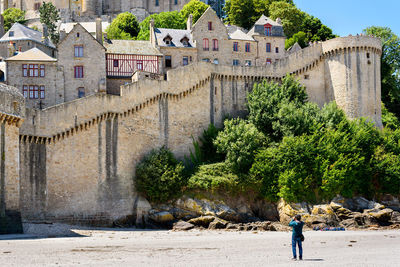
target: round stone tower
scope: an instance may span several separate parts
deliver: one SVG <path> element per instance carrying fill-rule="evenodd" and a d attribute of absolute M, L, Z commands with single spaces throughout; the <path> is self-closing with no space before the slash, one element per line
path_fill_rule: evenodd
<path fill-rule="evenodd" d="M 326 88 L 330 89 L 338 106 L 342 108 L 350 118 L 366 117 L 375 122 L 378 127 L 382 127 L 381 114 L 381 86 L 380 61 L 382 50 L 381 39 L 367 36 L 350 36 L 348 37 L 336 38 L 322 43 L 322 50 L 325 61 L 325 80 Z"/>

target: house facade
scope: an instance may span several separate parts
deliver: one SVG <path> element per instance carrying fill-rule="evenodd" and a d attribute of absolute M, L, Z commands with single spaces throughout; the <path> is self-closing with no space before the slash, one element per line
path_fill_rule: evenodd
<path fill-rule="evenodd" d="M 64 81 L 65 101 L 71 101 L 75 99 L 80 98 L 102 91 L 106 91 L 106 58 L 105 54 L 106 50 L 102 44 L 102 40 L 97 40 L 83 27 L 79 24 L 76 24 L 72 30 L 67 34 L 65 38 L 60 41 L 57 47 L 58 51 L 58 64 L 59 68 L 62 68 L 64 75 Z"/>
<path fill-rule="evenodd" d="M 26 107 L 41 109 L 63 102 L 57 91 L 57 60 L 49 56 L 37 48 L 33 48 L 25 52 L 22 52 L 15 56 L 6 59 L 7 65 L 7 78 L 8 84 L 18 89 L 21 94 L 26 98 Z"/>
<path fill-rule="evenodd" d="M 189 17 L 186 30 L 154 28 L 152 24 L 150 26 L 151 35 L 150 40 L 155 47 L 159 49 L 164 56 L 163 65 L 164 72 L 169 69 L 187 65 L 195 62 L 202 61 L 231 66 L 263 66 L 273 63 L 282 58 L 286 55 L 285 46 L 285 37 L 280 19 L 274 21 L 262 15 L 249 32 L 242 28 L 231 25 L 225 25 L 219 18 L 213 9 L 208 8 L 193 26 L 192 23 L 192 18 Z"/>

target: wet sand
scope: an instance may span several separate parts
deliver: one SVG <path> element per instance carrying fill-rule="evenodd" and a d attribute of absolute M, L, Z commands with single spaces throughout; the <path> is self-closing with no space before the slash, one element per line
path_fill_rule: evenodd
<path fill-rule="evenodd" d="M 18 240 L 0 240 L 0 266 L 135 266 L 307 266 L 400 266 L 400 231 L 385 231 L 305 232 L 304 253 L 304 261 L 291 262 L 291 246 L 290 242 L 291 232 L 246 232 L 204 231 L 194 230 L 187 232 L 124 230 L 109 229 L 97 230 L 72 230 L 71 234 L 76 232 L 77 237 L 52 238 L 29 238 Z"/>

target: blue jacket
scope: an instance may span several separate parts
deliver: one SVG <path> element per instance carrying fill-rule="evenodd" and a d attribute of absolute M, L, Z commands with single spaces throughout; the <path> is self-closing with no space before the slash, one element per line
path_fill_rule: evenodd
<path fill-rule="evenodd" d="M 302 235 L 302 231 L 304 224 L 305 223 L 301 221 L 299 222 L 294 221 L 296 220 L 292 220 L 289 224 L 293 229 L 293 236 L 298 237 L 300 237 Z"/>

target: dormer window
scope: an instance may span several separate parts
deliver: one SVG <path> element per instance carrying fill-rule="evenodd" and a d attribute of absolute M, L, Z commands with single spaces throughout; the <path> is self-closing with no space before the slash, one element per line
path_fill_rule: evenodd
<path fill-rule="evenodd" d="M 265 25 L 264 26 L 264 30 L 265 36 L 272 36 L 272 26 L 271 24 L 267 24 Z"/>
<path fill-rule="evenodd" d="M 10 31 L 9 33 L 9 37 L 13 37 L 14 35 L 14 31 Z"/>
<path fill-rule="evenodd" d="M 181 43 L 182 43 L 184 47 L 188 47 L 189 45 L 189 39 L 186 37 L 185 37 L 181 39 Z"/>
<path fill-rule="evenodd" d="M 172 38 L 170 36 L 166 36 L 164 39 L 164 43 L 169 46 L 173 45 L 172 44 Z"/>

